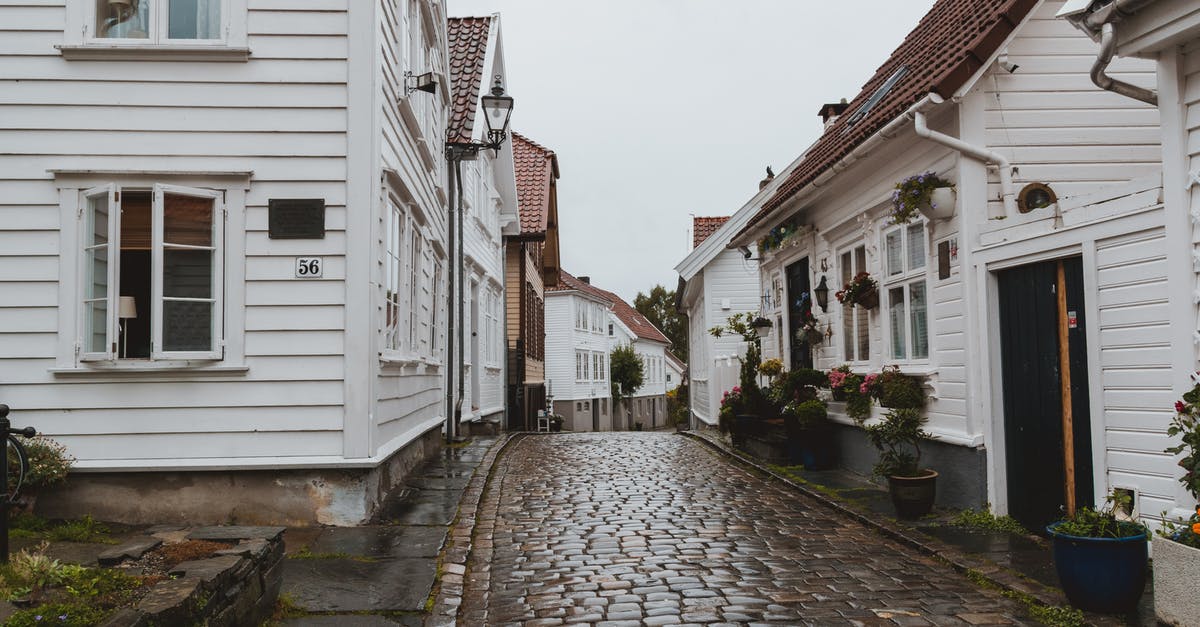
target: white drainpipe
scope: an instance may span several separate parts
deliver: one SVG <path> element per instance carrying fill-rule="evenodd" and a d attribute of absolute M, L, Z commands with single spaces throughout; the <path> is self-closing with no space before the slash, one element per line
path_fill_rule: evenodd
<path fill-rule="evenodd" d="M 1157 94 L 1153 91 L 1118 80 L 1108 75 L 1106 71 L 1114 55 L 1116 47 L 1115 25 L 1111 22 L 1104 22 L 1101 27 L 1101 47 L 1099 53 L 1090 73 L 1091 78 L 1095 84 L 1101 88 L 1154 106 L 1158 104 Z"/>
<path fill-rule="evenodd" d="M 1004 156 L 988 149 L 970 144 L 962 140 L 928 128 L 925 115 L 922 107 L 913 107 L 905 114 L 914 121 L 914 129 L 917 135 L 948 147 L 966 156 L 996 167 L 999 174 L 1003 203 L 1003 209 L 1001 215 L 989 215 L 989 218 L 1003 218 L 1017 214 L 1016 195 L 1012 178 L 1012 166 Z M 936 93 L 930 93 L 927 97 L 928 102 L 934 105 L 941 104 L 945 100 Z"/>

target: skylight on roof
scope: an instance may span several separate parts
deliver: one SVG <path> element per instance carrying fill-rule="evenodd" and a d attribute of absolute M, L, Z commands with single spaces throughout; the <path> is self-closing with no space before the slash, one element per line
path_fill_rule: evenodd
<path fill-rule="evenodd" d="M 907 66 L 902 65 L 872 94 L 868 100 L 853 113 L 847 121 L 845 128 L 847 130 L 859 121 L 867 116 L 871 111 L 894 87 L 908 72 Z"/>

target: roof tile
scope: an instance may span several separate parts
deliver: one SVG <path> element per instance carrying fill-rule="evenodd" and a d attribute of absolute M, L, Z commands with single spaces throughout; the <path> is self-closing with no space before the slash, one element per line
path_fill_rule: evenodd
<path fill-rule="evenodd" d="M 545 233 L 547 227 L 552 179 L 558 179 L 557 159 L 554 152 L 518 133 L 512 132 L 512 142 L 520 218 L 521 234 Z"/>
<path fill-rule="evenodd" d="M 723 226 L 730 218 L 728 215 L 723 217 L 693 217 L 693 248 L 697 247 L 709 237 Z"/>
<path fill-rule="evenodd" d="M 785 203 L 807 185 L 931 91 L 949 99 L 975 74 L 1038 3 L 1038 0 L 938 0 L 935 4 L 850 103 L 849 109 L 832 124 L 806 154 L 805 159 L 789 176 L 742 231 L 748 230 Z M 862 118 L 854 121 L 855 113 L 902 65 L 908 71 L 881 100 Z"/>
<path fill-rule="evenodd" d="M 451 81 L 451 107 L 447 139 L 447 143 L 469 143 L 472 138 L 473 128 L 483 76 L 491 18 L 487 17 L 448 18 L 447 25 L 449 60 L 449 70 Z"/>

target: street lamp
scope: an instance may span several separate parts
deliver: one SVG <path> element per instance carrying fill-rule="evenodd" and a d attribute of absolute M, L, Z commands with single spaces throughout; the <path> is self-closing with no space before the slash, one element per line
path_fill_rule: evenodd
<path fill-rule="evenodd" d="M 505 94 L 501 76 L 497 74 L 491 89 L 491 93 L 482 97 L 481 101 L 485 114 L 485 120 L 488 132 L 488 147 L 497 151 L 506 138 L 510 118 L 513 106 L 513 98 Z"/>
<path fill-rule="evenodd" d="M 465 159 L 474 159 L 481 149 L 499 150 L 507 137 L 509 121 L 513 106 L 513 98 L 505 94 L 501 75 L 496 75 L 490 94 L 481 98 L 487 130 L 486 142 L 451 142 L 446 145 L 446 157 L 450 166 L 448 203 L 449 207 L 448 231 L 449 235 L 448 254 L 452 264 L 448 277 L 447 302 L 448 311 L 446 389 L 446 418 L 445 429 L 447 441 L 457 441 L 465 388 L 465 382 L 462 371 L 464 359 L 464 324 L 462 306 L 464 295 L 463 210 L 461 162 Z M 455 400 L 455 379 L 457 373 L 457 400 Z"/>

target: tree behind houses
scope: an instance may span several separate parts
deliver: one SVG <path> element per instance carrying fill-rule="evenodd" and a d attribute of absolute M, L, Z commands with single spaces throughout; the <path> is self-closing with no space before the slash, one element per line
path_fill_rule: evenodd
<path fill-rule="evenodd" d="M 614 418 L 621 415 L 618 410 L 622 401 L 630 397 L 642 386 L 644 378 L 643 360 L 634 350 L 631 345 L 619 345 L 611 352 L 609 361 L 610 369 L 611 395 L 613 400 Z"/>
<path fill-rule="evenodd" d="M 688 358 L 687 329 L 687 318 L 675 308 L 676 294 L 674 290 L 668 290 L 661 285 L 656 285 L 648 295 L 639 292 L 635 298 L 634 303 L 635 309 L 644 316 L 668 338 L 672 344 L 671 351 L 686 364 Z"/>

